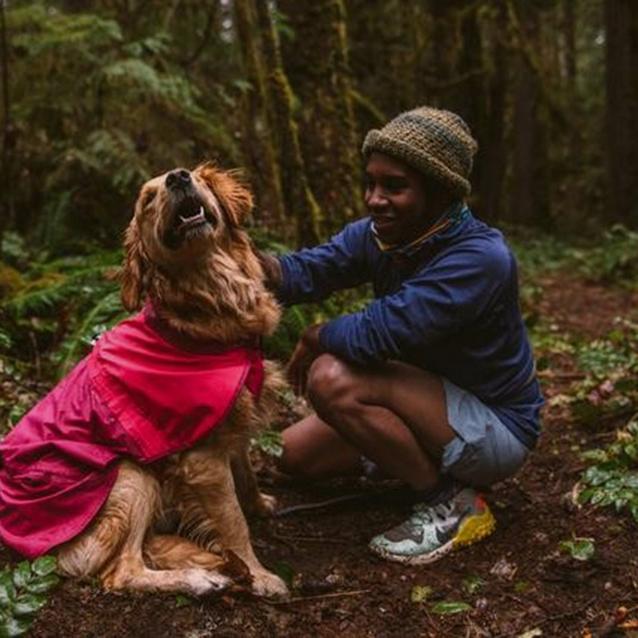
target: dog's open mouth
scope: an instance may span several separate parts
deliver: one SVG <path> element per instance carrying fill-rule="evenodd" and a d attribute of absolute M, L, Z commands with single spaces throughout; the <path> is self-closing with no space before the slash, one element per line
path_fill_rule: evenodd
<path fill-rule="evenodd" d="M 188 231 L 199 227 L 211 223 L 206 215 L 206 211 L 203 205 L 198 202 L 196 198 L 188 197 L 177 210 L 174 225 L 176 232 L 181 233 L 185 233 Z"/>
<path fill-rule="evenodd" d="M 165 236 L 165 241 L 168 246 L 172 248 L 176 248 L 185 241 L 189 241 L 205 233 L 216 225 L 216 219 L 212 213 L 208 210 L 197 196 L 189 194 L 182 197 L 179 202 L 176 202 L 173 209 L 172 221 Z"/>

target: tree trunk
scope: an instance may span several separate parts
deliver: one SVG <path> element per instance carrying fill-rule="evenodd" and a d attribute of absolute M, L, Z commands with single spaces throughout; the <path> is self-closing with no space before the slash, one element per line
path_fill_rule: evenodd
<path fill-rule="evenodd" d="M 606 131 L 609 217 L 634 227 L 638 226 L 638 83 L 637 75 L 638 61 L 638 4 L 633 0 L 605 0 L 606 47 L 606 76 L 607 104 Z"/>
<path fill-rule="evenodd" d="M 9 227 L 14 215 L 13 189 L 12 191 L 13 181 L 11 177 L 12 167 L 10 159 L 12 150 L 15 144 L 15 136 L 12 124 L 9 91 L 9 83 L 8 48 L 5 9 L 5 0 L 0 0 L 0 44 L 2 55 L 2 59 L 0 71 L 1 77 L 2 101 L 2 138 L 0 187 L 2 188 L 2 205 L 0 219 L 0 258 L 2 254 L 2 242 L 5 230 Z"/>
<path fill-rule="evenodd" d="M 575 13 L 574 8 L 575 0 L 563 0 L 563 22 L 562 26 L 563 38 L 564 71 L 569 87 L 573 92 L 577 71 L 575 33 Z"/>
<path fill-rule="evenodd" d="M 299 142 L 298 127 L 293 118 L 292 108 L 293 96 L 291 88 L 283 69 L 280 52 L 267 0 L 257 0 L 256 4 L 258 24 L 261 33 L 264 58 L 268 72 L 268 81 L 279 138 L 279 147 L 282 172 L 282 187 L 286 207 L 296 220 L 297 239 L 299 245 L 310 245 L 318 243 L 320 235 L 321 211 L 309 186 Z"/>
<path fill-rule="evenodd" d="M 503 5 L 499 3 L 494 16 L 490 23 L 491 47 L 485 57 L 489 56 L 489 61 L 484 63 L 487 68 L 483 82 L 486 93 L 485 97 L 486 101 L 484 119 L 478 132 L 479 147 L 475 182 L 477 186 L 479 203 L 478 213 L 493 220 L 503 217 L 503 190 L 507 157 L 507 150 L 505 138 L 506 120 L 506 104 L 508 81 L 508 62 L 509 56 L 503 41 L 503 32 L 507 25 L 506 15 Z"/>
<path fill-rule="evenodd" d="M 242 149 L 244 160 L 249 167 L 256 194 L 258 217 L 264 222 L 274 221 L 276 226 L 282 227 L 284 212 L 284 206 L 281 188 L 281 183 L 267 115 L 266 88 L 263 66 L 258 47 L 254 0 L 234 0 L 235 22 L 245 72 L 251 87 L 245 92 L 244 103 L 245 122 L 242 135 Z"/>
<path fill-rule="evenodd" d="M 551 225 L 551 220 L 549 211 L 546 134 L 540 115 L 541 88 L 538 70 L 531 63 L 530 58 L 538 48 L 539 28 L 539 17 L 538 10 L 524 0 L 517 2 L 518 11 L 511 11 L 511 18 L 519 23 L 514 25 L 518 31 L 519 40 L 518 44 L 519 52 L 515 61 L 514 71 L 515 75 L 513 114 L 513 168 L 510 210 L 511 219 L 517 223 L 541 226 L 548 230 Z"/>
<path fill-rule="evenodd" d="M 356 132 L 353 113 L 352 92 L 346 37 L 345 9 L 342 0 L 315 0 L 301 4 L 296 0 L 280 0 L 277 5 L 285 15 L 294 33 L 294 40 L 282 42 L 282 53 L 286 74 L 299 101 L 299 107 L 295 113 L 300 129 L 300 142 L 310 185 L 325 215 L 323 232 L 330 234 L 358 215 L 361 209 L 359 137 Z"/>

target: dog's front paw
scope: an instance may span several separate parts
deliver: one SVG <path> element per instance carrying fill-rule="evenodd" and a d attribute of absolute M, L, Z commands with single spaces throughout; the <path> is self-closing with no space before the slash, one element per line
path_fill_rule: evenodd
<path fill-rule="evenodd" d="M 272 598 L 285 598 L 290 594 L 287 586 L 283 580 L 278 576 L 268 571 L 264 571 L 256 574 L 252 573 L 253 579 L 253 585 L 252 587 L 254 595 Z"/>

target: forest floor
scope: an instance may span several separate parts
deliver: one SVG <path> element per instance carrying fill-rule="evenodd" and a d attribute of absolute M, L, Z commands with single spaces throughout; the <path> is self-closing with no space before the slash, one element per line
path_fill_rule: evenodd
<path fill-rule="evenodd" d="M 461 550 L 429 566 L 409 567 L 378 560 L 368 552 L 367 542 L 374 535 L 400 522 L 410 509 L 398 490 L 354 479 L 304 486 L 274 481 L 266 466 L 263 475 L 265 490 L 276 495 L 283 506 L 317 502 L 351 493 L 365 493 L 359 500 L 252 523 L 255 550 L 266 565 L 293 579 L 292 597 L 286 601 L 259 600 L 246 595 L 230 595 L 197 601 L 174 595 L 106 593 L 93 584 L 66 581 L 53 592 L 29 634 L 39 638 L 118 636 L 145 637 L 335 636 L 534 637 L 630 636 L 631 630 L 614 629 L 616 609 L 623 606 L 628 609 L 627 619 L 638 619 L 638 527 L 628 514 L 616 514 L 613 510 L 571 506 L 569 495 L 585 466 L 579 452 L 612 441 L 618 421 L 601 422 L 594 430 L 574 420 L 556 397 L 568 392 L 578 372 L 570 355 L 557 354 L 541 374 L 549 406 L 545 411 L 543 438 L 518 476 L 495 487 L 487 497 L 497 520 L 497 531 L 483 542 Z M 591 340 L 610 331 L 615 316 L 638 318 L 638 295 L 591 284 L 567 274 L 554 273 L 539 280 L 538 312 L 552 330 L 573 332 Z M 591 559 L 579 562 L 561 548 L 561 542 L 579 537 L 591 538 L 596 552 Z M 464 602 L 470 606 L 460 613 L 439 614 L 440 602 Z"/>

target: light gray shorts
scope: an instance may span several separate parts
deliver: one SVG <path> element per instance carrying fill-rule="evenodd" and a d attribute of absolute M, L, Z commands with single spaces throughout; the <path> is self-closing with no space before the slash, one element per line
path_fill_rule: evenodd
<path fill-rule="evenodd" d="M 461 483 L 476 487 L 487 487 L 515 474 L 522 465 L 530 450 L 513 435 L 492 410 L 471 393 L 460 388 L 446 379 L 442 379 L 446 395 L 448 421 L 457 435 L 444 448 L 441 464 L 441 473 L 450 475 Z"/>

